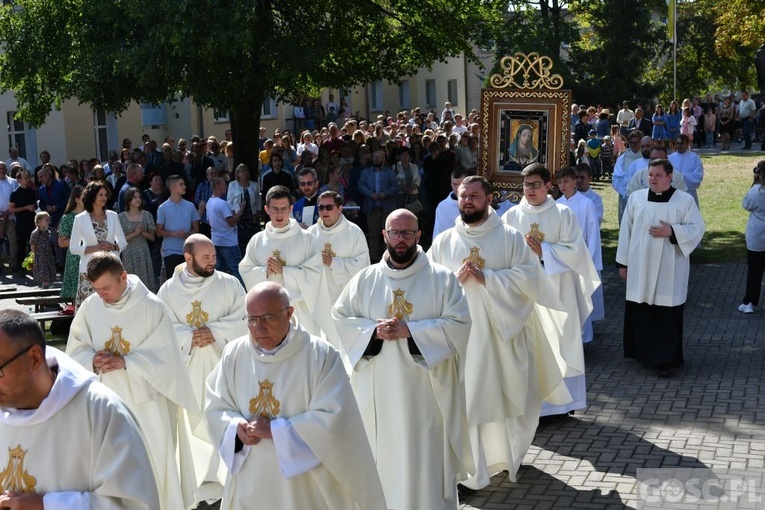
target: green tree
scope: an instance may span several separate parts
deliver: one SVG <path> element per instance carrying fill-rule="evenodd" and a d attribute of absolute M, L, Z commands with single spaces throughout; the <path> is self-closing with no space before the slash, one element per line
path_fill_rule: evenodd
<path fill-rule="evenodd" d="M 71 98 L 116 112 L 124 111 L 133 100 L 157 103 L 190 96 L 199 104 L 229 111 L 238 161 L 254 164 L 257 159 L 257 138 L 263 100 L 269 96 L 290 102 L 313 93 L 320 87 L 349 87 L 380 79 L 395 80 L 451 56 L 473 53 L 473 43 L 485 41 L 501 9 L 495 0 L 325 0 L 321 2 L 289 0 L 18 0 L 15 6 L 6 6 L 0 15 L 0 36 L 6 52 L 0 56 L 0 89 L 15 91 L 21 118 L 39 126 L 51 110 Z"/>
<path fill-rule="evenodd" d="M 663 85 L 647 80 L 647 71 L 656 65 L 664 56 L 660 50 L 666 37 L 666 27 L 652 19 L 652 13 L 666 11 L 666 4 L 661 0 L 650 0 L 636 4 L 633 0 L 576 0 L 572 5 L 582 37 L 572 44 L 570 63 L 575 80 L 574 89 L 575 97 L 590 104 L 596 102 L 604 104 L 615 105 L 628 98 L 645 99 L 654 97 Z"/>

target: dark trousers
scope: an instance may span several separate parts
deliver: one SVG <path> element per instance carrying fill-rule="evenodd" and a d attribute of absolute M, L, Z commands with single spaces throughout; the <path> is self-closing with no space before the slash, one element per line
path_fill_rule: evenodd
<path fill-rule="evenodd" d="M 746 288 L 743 303 L 746 304 L 750 303 L 756 306 L 759 304 L 763 274 L 765 274 L 765 251 L 759 252 L 747 250 L 747 271 Z"/>
<path fill-rule="evenodd" d="M 173 275 L 175 269 L 178 265 L 185 264 L 185 259 L 183 255 L 173 254 L 164 257 L 165 273 L 167 280 L 171 279 Z"/>

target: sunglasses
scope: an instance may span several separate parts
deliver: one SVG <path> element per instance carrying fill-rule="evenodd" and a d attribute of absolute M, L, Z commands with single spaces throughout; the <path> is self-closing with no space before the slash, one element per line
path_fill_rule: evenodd
<path fill-rule="evenodd" d="M 318 210 L 321 211 L 332 211 L 334 210 L 336 206 L 334 204 L 331 204 L 327 205 L 318 205 Z"/>

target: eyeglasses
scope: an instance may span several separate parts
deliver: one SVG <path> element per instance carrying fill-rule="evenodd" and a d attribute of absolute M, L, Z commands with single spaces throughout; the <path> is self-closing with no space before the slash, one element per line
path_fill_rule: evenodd
<path fill-rule="evenodd" d="M 31 344 L 18 353 L 12 357 L 7 361 L 0 366 L 0 378 L 4 377 L 4 369 L 14 361 L 19 358 L 30 350 L 36 344 Z"/>
<path fill-rule="evenodd" d="M 402 238 L 408 241 L 412 240 L 415 236 L 417 231 L 415 230 L 386 230 L 388 237 L 395 240 L 396 239 Z"/>
<path fill-rule="evenodd" d="M 246 321 L 249 326 L 253 326 L 264 323 L 269 324 L 275 322 L 280 314 L 289 308 L 288 306 L 273 314 L 268 314 L 257 316 L 247 316 L 243 317 L 243 320 Z"/>
<path fill-rule="evenodd" d="M 283 207 L 279 208 L 275 207 L 270 207 L 266 206 L 268 207 L 268 212 L 271 213 L 271 212 L 277 214 L 285 213 L 289 212 L 290 208 L 291 207 Z"/>
<path fill-rule="evenodd" d="M 333 204 L 330 204 L 326 205 L 318 205 L 318 210 L 321 211 L 332 211 L 334 210 L 336 206 Z"/>
<path fill-rule="evenodd" d="M 541 181 L 535 181 L 533 182 L 524 182 L 523 185 L 524 189 L 532 189 L 536 190 L 541 188 L 544 183 Z"/>
<path fill-rule="evenodd" d="M 305 182 L 300 182 L 299 185 L 301 187 L 311 186 L 317 181 L 303 181 Z"/>

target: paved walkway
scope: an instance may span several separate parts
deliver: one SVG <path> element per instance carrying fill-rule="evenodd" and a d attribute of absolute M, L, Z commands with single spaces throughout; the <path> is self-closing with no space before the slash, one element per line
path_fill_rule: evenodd
<path fill-rule="evenodd" d="M 744 290 L 746 267 L 744 262 L 692 266 L 688 301 L 685 312 L 685 367 L 677 371 L 674 379 L 660 379 L 635 361 L 623 359 L 621 343 L 624 286 L 613 268 L 603 272 L 607 320 L 595 325 L 596 338 L 586 349 L 587 378 L 589 406 L 575 417 L 540 427 L 515 484 L 508 482 L 505 474 L 495 476 L 490 487 L 477 493 L 466 502 L 465 509 L 619 509 L 636 507 L 635 477 L 637 468 L 681 466 L 717 468 L 764 469 L 765 450 L 765 314 L 760 310 L 749 316 L 736 311 Z M 0 286 L 20 282 L 6 273 L 0 276 Z M 12 300 L 3 300 L 0 306 L 24 309 Z"/>
<path fill-rule="evenodd" d="M 619 509 L 636 507 L 635 477 L 637 468 L 682 467 L 730 469 L 764 469 L 765 450 L 765 317 L 761 309 L 749 316 L 737 311 L 743 294 L 746 266 L 744 262 L 692 266 L 688 300 L 685 311 L 685 367 L 677 371 L 673 379 L 661 379 L 635 361 L 622 358 L 622 337 L 624 286 L 614 268 L 603 272 L 607 320 L 597 324 L 595 341 L 586 347 L 587 384 L 589 406 L 582 412 L 561 422 L 541 425 L 515 484 L 509 482 L 504 474 L 495 476 L 490 487 L 477 493 L 468 500 L 465 509 Z"/>

